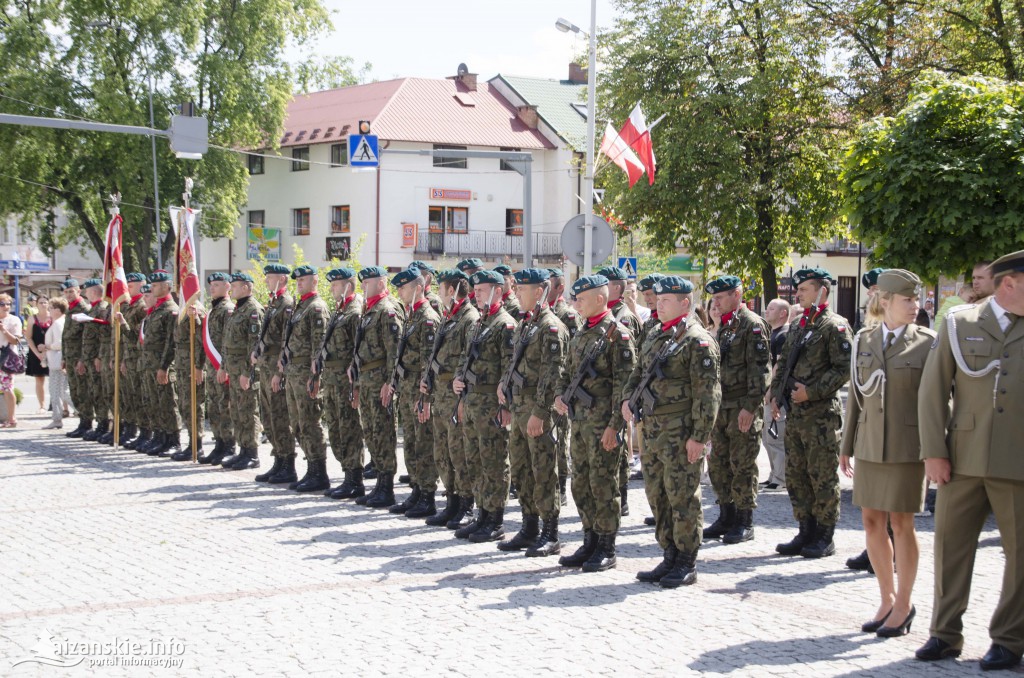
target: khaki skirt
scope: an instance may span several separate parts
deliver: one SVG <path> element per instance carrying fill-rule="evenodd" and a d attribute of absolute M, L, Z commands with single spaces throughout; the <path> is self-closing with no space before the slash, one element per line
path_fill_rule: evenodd
<path fill-rule="evenodd" d="M 854 476 L 853 503 L 858 506 L 881 511 L 899 513 L 916 513 L 923 510 L 926 487 L 923 462 L 899 463 L 883 463 L 867 461 L 854 458 Z"/>

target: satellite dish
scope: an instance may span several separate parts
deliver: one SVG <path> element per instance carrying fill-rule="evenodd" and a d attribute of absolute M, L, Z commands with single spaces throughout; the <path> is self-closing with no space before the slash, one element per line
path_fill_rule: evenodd
<path fill-rule="evenodd" d="M 463 76 L 469 74 L 468 66 L 464 63 L 460 63 L 457 68 L 457 76 Z"/>

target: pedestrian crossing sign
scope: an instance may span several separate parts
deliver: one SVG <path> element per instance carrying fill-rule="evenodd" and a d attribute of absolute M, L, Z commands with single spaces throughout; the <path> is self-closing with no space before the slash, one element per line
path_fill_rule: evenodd
<path fill-rule="evenodd" d="M 635 279 L 638 277 L 637 272 L 637 257 L 619 257 L 618 262 L 618 267 L 626 271 L 628 279 Z"/>
<path fill-rule="evenodd" d="M 378 139 L 377 135 L 364 134 L 354 134 L 349 136 L 349 141 L 348 146 L 350 158 L 349 163 L 351 167 L 374 168 L 379 167 L 379 152 Z"/>

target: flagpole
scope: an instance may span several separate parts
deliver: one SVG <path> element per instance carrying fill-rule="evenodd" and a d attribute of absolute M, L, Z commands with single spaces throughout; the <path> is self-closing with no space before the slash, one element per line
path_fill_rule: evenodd
<path fill-rule="evenodd" d="M 113 360 L 114 382 L 113 407 L 113 447 L 115 452 L 119 449 L 120 415 L 119 401 L 120 397 L 119 389 L 120 383 L 120 322 L 113 322 Z M 113 216 L 119 215 L 120 192 L 111 196 L 112 207 L 111 212 Z M 113 321 L 116 310 L 112 303 L 116 300 L 111 299 L 110 317 Z M 109 249 L 109 237 L 108 239 L 108 251 Z"/>
<path fill-rule="evenodd" d="M 190 440 L 193 464 L 198 462 L 198 440 L 197 427 L 198 423 L 197 400 L 197 388 L 195 371 L 195 317 L 190 308 L 186 308 L 184 312 L 188 313 L 190 331 L 189 350 L 190 360 L 188 368 L 190 383 L 190 410 L 191 415 Z M 190 208 L 190 195 L 193 184 L 192 178 L 186 178 L 185 185 L 185 190 L 183 194 L 184 208 L 182 215 L 187 227 L 188 221 L 188 212 Z M 179 277 L 179 295 L 180 293 L 180 259 L 176 248 L 176 260 Z M 190 300 L 183 300 L 183 303 L 188 304 Z"/>

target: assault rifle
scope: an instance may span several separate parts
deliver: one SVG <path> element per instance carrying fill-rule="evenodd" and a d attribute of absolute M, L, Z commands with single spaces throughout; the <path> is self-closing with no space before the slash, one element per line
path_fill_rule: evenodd
<path fill-rule="evenodd" d="M 650 388 L 654 380 L 665 378 L 663 366 L 666 361 L 679 348 L 679 340 L 688 327 L 686 321 L 680 321 L 670 338 L 661 347 L 644 370 L 640 380 L 627 401 L 627 405 L 633 416 L 634 422 L 640 422 L 646 414 L 650 414 L 656 406 L 657 397 Z"/>
<path fill-rule="evenodd" d="M 408 344 L 408 339 L 415 330 L 415 326 L 403 333 L 399 341 L 396 353 L 395 365 L 389 380 L 389 384 L 391 392 L 397 392 L 400 380 L 405 378 L 406 369 L 401 362 Z M 389 414 L 393 412 L 393 403 L 389 403 L 387 407 Z"/>
<path fill-rule="evenodd" d="M 475 362 L 479 359 L 481 352 L 481 344 L 486 332 L 485 327 L 487 319 L 487 315 L 481 314 L 473 337 L 470 343 L 469 352 L 462 370 L 462 379 L 465 383 L 465 387 L 458 398 L 451 416 L 452 424 L 459 424 L 458 415 L 459 409 L 472 386 L 476 385 L 478 381 L 478 376 L 473 370 Z M 488 310 L 493 302 L 494 291 L 499 288 L 493 287 L 487 304 Z"/>
<path fill-rule="evenodd" d="M 516 345 L 510 362 L 499 382 L 499 389 L 503 394 L 505 402 L 504 409 L 509 409 L 513 398 L 512 385 L 521 390 L 525 383 L 525 377 L 518 369 L 525 354 L 526 348 L 538 329 L 539 316 L 546 298 L 548 287 L 545 283 L 543 291 L 534 308 L 532 318 L 529 323 L 524 322 L 520 329 L 520 338 Z"/>
<path fill-rule="evenodd" d="M 568 408 L 568 415 L 570 419 L 575 419 L 575 408 L 577 403 L 586 409 L 594 405 L 594 397 L 582 387 L 583 381 L 588 378 L 594 378 L 598 376 L 594 366 L 595 360 L 604 350 L 613 334 L 618 331 L 618 323 L 613 322 L 609 326 L 609 330 L 587 348 L 581 357 L 577 370 L 569 384 L 561 396 L 561 400 Z"/>
<path fill-rule="evenodd" d="M 263 316 L 260 334 L 251 352 L 255 359 L 251 364 L 250 369 L 250 382 L 255 382 L 256 378 L 256 367 L 255 362 L 257 362 L 265 351 L 266 347 L 265 339 L 269 326 L 269 321 L 272 314 L 272 309 L 269 304 Z"/>
<path fill-rule="evenodd" d="M 357 325 L 354 340 L 353 357 L 350 368 L 351 372 L 351 387 L 349 397 L 350 402 L 354 400 L 356 385 L 358 382 L 360 370 L 360 361 L 358 355 L 359 349 L 364 339 L 366 327 L 370 321 L 370 317 L 364 315 Z"/>
<path fill-rule="evenodd" d="M 435 388 L 436 378 L 442 367 L 437 359 L 445 338 L 450 329 L 445 329 L 447 323 L 442 322 L 439 328 L 430 354 L 426 363 L 427 367 L 423 381 L 426 385 L 428 393 L 432 394 Z M 417 402 L 416 408 L 418 412 L 422 412 L 424 407 L 423 394 L 421 394 Z M 454 321 L 452 321 L 452 328 L 454 325 Z"/>
<path fill-rule="evenodd" d="M 785 407 L 788 412 L 792 410 L 791 394 L 796 385 L 796 379 L 791 375 L 813 331 L 809 329 L 800 334 L 788 355 L 780 376 L 778 389 L 774 396 L 777 403 L 780 407 Z M 811 317 L 811 324 L 816 320 L 822 296 L 825 290 L 824 285 L 819 290 L 814 307 L 816 312 Z M 773 419 L 768 429 L 769 435 L 774 439 L 778 438 L 777 420 Z"/>
<path fill-rule="evenodd" d="M 311 395 L 318 390 L 318 387 L 328 354 L 328 346 L 334 332 L 341 318 L 342 310 L 339 308 L 333 316 L 323 337 L 313 362 L 313 374 L 309 381 L 309 386 L 308 390 Z"/>

